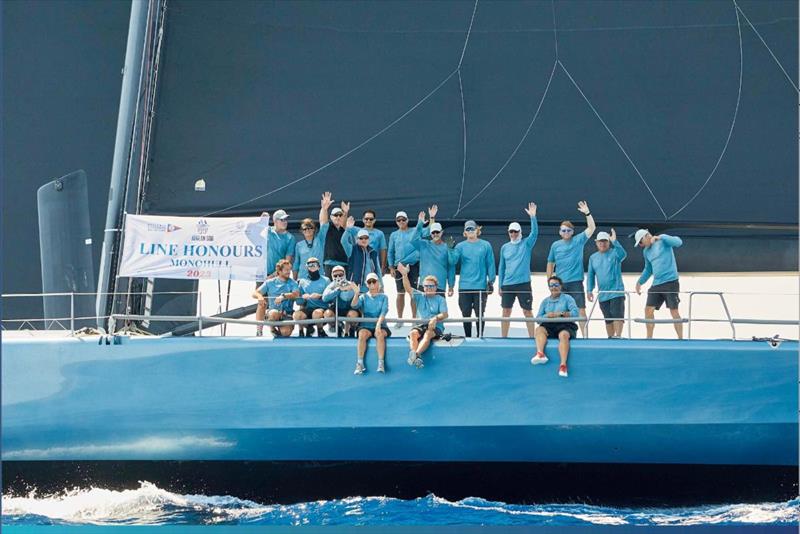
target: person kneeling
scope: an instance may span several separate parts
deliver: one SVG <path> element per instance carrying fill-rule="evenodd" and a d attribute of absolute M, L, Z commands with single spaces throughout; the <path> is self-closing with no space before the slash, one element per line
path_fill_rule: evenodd
<path fill-rule="evenodd" d="M 531 360 L 532 365 L 548 363 L 548 359 L 544 352 L 548 338 L 559 340 L 560 365 L 558 375 L 564 377 L 568 377 L 567 362 L 570 345 L 570 339 L 575 338 L 578 328 L 575 322 L 565 321 L 563 322 L 552 322 L 542 323 L 535 329 L 535 340 L 537 352 Z M 548 280 L 548 284 L 551 295 L 543 300 L 537 314 L 537 318 L 578 318 L 580 313 L 573 297 L 561 292 L 562 286 L 561 278 L 552 275 Z"/>
<path fill-rule="evenodd" d="M 365 278 L 368 288 L 368 292 L 360 295 L 356 292 L 351 302 L 351 308 L 361 310 L 364 318 L 377 318 L 376 323 L 362 323 L 358 328 L 357 356 L 358 358 L 354 374 L 363 374 L 366 370 L 364 360 L 369 338 L 374 337 L 376 341 L 376 348 L 378 356 L 378 363 L 377 372 L 384 373 L 385 367 L 386 337 L 390 336 L 391 332 L 385 325 L 385 317 L 388 312 L 388 297 L 380 292 L 381 288 L 377 274 L 369 273 Z"/>
<path fill-rule="evenodd" d="M 410 348 L 408 360 L 409 365 L 414 365 L 418 368 L 424 367 L 421 356 L 428 348 L 433 340 L 439 339 L 443 333 L 443 328 L 438 323 L 448 318 L 447 305 L 445 298 L 437 293 L 438 281 L 435 276 L 426 276 L 423 281 L 423 291 L 421 292 L 413 288 L 408 278 L 409 266 L 398 264 L 397 269 L 402 275 L 403 288 L 412 298 L 416 305 L 416 313 L 417 319 L 424 319 L 426 322 L 413 327 L 409 335 Z"/>

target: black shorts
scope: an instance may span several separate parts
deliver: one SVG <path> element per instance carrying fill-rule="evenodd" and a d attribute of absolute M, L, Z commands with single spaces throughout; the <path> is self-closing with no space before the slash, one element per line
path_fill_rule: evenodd
<path fill-rule="evenodd" d="M 418 286 L 419 278 L 419 263 L 409 265 L 409 269 L 408 278 L 412 288 L 416 288 Z M 402 293 L 404 290 L 402 275 L 396 270 L 395 277 L 396 287 L 398 292 Z"/>
<path fill-rule="evenodd" d="M 572 296 L 575 301 L 578 308 L 585 308 L 585 293 L 583 281 L 575 281 L 571 282 L 566 282 L 562 284 L 562 293 Z"/>
<path fill-rule="evenodd" d="M 374 324 L 369 324 L 371 325 L 363 325 L 358 327 L 357 332 L 363 330 L 361 329 L 370 331 L 373 335 L 374 337 L 375 328 Z M 381 326 L 381 330 L 385 333 L 386 337 L 391 337 L 391 331 L 388 327 L 384 326 Z"/>
<path fill-rule="evenodd" d="M 501 308 L 508 309 L 512 308 L 514 303 L 515 297 L 523 310 L 532 310 L 532 291 L 530 282 L 526 283 L 514 284 L 503 286 L 500 288 L 503 292 L 501 299 Z"/>
<path fill-rule="evenodd" d="M 419 333 L 420 337 L 424 336 L 424 335 L 428 329 L 428 323 L 424 323 L 413 326 L 411 330 Z M 437 326 L 434 330 L 435 334 L 432 340 L 437 340 L 441 338 L 443 334 L 443 330 Z"/>
<path fill-rule="evenodd" d="M 571 339 L 575 339 L 577 332 L 577 324 L 570 322 L 565 322 L 563 323 L 544 323 L 540 325 L 546 329 L 548 338 L 554 339 L 558 339 L 560 331 L 568 331 Z"/>
<path fill-rule="evenodd" d="M 608 300 L 599 302 L 600 307 L 604 317 L 606 318 L 610 318 L 613 320 L 605 320 L 606 324 L 611 324 L 615 320 L 623 320 L 625 316 L 625 296 L 621 296 Z"/>
<path fill-rule="evenodd" d="M 680 300 L 679 295 L 680 288 L 678 279 L 672 281 L 652 286 L 648 291 L 646 307 L 654 307 L 657 311 L 661 306 L 665 301 L 668 309 L 678 309 Z"/>
<path fill-rule="evenodd" d="M 322 310 L 323 312 L 329 310 L 333 309 L 333 308 L 332 304 L 326 307 L 322 308 L 318 307 L 310 308 L 306 306 L 300 307 L 299 307 L 297 311 L 300 311 L 304 313 L 310 318 L 314 311 L 317 310 Z"/>

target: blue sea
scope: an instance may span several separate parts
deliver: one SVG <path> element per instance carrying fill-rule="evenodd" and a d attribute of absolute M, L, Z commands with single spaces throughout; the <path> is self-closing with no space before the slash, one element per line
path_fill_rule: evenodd
<path fill-rule="evenodd" d="M 338 500 L 306 502 L 289 505 L 267 505 L 230 496 L 183 495 L 167 491 L 147 482 L 141 482 L 138 489 L 115 491 L 100 488 L 78 489 L 51 496 L 37 496 L 35 491 L 24 497 L 2 496 L 2 521 L 4 525 L 316 525 L 346 526 L 365 525 L 436 525 L 559 526 L 624 525 L 639 526 L 748 525 L 796 525 L 800 519 L 800 498 L 785 502 L 768 502 L 756 504 L 732 504 L 677 508 L 618 508 L 571 504 L 513 505 L 476 498 L 469 498 L 454 502 L 432 495 L 412 500 L 403 500 L 385 497 L 354 497 Z"/>

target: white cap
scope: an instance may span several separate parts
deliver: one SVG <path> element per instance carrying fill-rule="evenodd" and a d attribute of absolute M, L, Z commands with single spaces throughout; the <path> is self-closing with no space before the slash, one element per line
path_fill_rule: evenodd
<path fill-rule="evenodd" d="M 344 272 L 345 272 L 345 268 L 343 266 L 339 265 L 333 267 L 331 273 L 339 271 Z"/>
<path fill-rule="evenodd" d="M 522 230 L 520 224 L 517 222 L 513 222 L 509 224 L 508 229 L 509 230 L 515 230 L 519 232 L 523 231 Z"/>
<path fill-rule="evenodd" d="M 635 236 L 635 247 L 639 245 L 642 239 L 648 234 L 649 234 L 649 230 L 645 229 L 640 229 L 636 231 Z"/>
<path fill-rule="evenodd" d="M 442 230 L 442 226 L 440 223 L 436 222 L 430 226 L 430 231 L 432 232 L 436 231 L 441 232 Z"/>
<path fill-rule="evenodd" d="M 379 278 L 377 274 L 373 272 L 370 273 L 366 275 L 365 281 L 374 280 L 379 280 Z"/>
<path fill-rule="evenodd" d="M 332 209 L 331 214 L 331 215 L 342 214 L 343 212 L 342 208 L 336 207 Z"/>
<path fill-rule="evenodd" d="M 276 219 L 280 220 L 284 220 L 289 218 L 289 216 L 286 212 L 285 210 L 279 209 L 274 213 L 273 218 Z"/>
<path fill-rule="evenodd" d="M 596 241 L 607 240 L 605 241 L 610 241 L 611 237 L 609 233 L 602 231 L 597 233 Z"/>
<path fill-rule="evenodd" d="M 368 231 L 364 229 L 360 229 L 357 233 L 357 237 L 359 238 L 364 237 L 369 237 L 370 235 Z"/>
<path fill-rule="evenodd" d="M 402 217 L 408 219 L 408 217 L 405 211 L 398 211 L 395 216 L 395 219 Z"/>

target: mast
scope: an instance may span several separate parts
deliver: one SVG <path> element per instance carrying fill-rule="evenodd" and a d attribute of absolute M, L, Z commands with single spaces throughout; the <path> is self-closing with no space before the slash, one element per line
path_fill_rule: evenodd
<path fill-rule="evenodd" d="M 104 316 L 108 315 L 113 295 L 108 295 L 110 283 L 113 279 L 112 269 L 121 231 L 122 211 L 125 202 L 124 193 L 126 184 L 133 133 L 133 127 L 142 72 L 142 59 L 149 0 L 132 0 L 119 110 L 105 227 L 98 281 L 96 304 L 97 326 L 104 329 L 106 322 Z"/>

